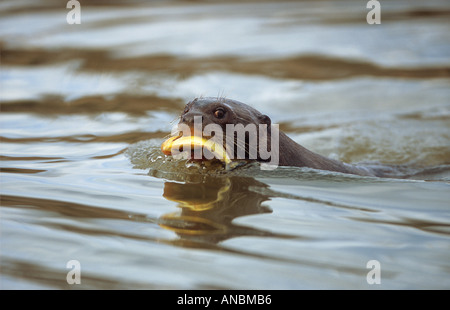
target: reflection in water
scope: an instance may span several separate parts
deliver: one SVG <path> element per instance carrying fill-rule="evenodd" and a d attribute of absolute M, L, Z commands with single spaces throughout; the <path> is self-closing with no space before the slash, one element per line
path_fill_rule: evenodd
<path fill-rule="evenodd" d="M 382 288 L 449 288 L 449 215 L 450 104 L 450 71 L 449 0 L 382 2 L 382 25 L 375 26 L 366 24 L 366 1 L 347 0 L 343 1 L 90 1 L 82 4 L 83 16 L 82 25 L 67 25 L 65 1 L 2 1 L 0 5 L 1 98 L 0 129 L 0 207 L 0 288 L 76 288 L 89 289 L 166 288 L 185 289 L 220 288 L 233 289 L 366 288 L 367 260 L 378 259 L 382 266 Z M 293 139 L 313 151 L 345 162 L 400 166 L 411 180 L 366 178 L 284 167 L 264 174 L 259 168 L 212 174 L 161 155 L 160 144 L 188 100 L 201 95 L 234 97 L 269 115 Z M 67 285 L 65 263 L 73 258 L 82 264 L 82 284 L 79 288 Z"/>
<path fill-rule="evenodd" d="M 185 241 L 216 243 L 231 238 L 242 236 L 268 236 L 289 237 L 284 235 L 274 234 L 268 231 L 232 224 L 233 219 L 243 216 L 269 213 L 273 211 L 268 207 L 261 204 L 269 199 L 269 196 L 252 190 L 252 187 L 265 188 L 269 186 L 252 178 L 240 177 L 215 177 L 211 176 L 200 182 L 184 183 L 166 182 L 164 188 L 164 197 L 169 200 L 177 202 L 180 211 L 163 215 L 159 220 L 160 226 L 173 231 Z"/>

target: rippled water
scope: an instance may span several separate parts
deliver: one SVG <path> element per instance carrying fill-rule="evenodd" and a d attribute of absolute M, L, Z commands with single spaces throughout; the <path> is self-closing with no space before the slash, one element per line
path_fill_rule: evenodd
<path fill-rule="evenodd" d="M 246 289 L 301 289 L 305 288 L 382 289 L 450 288 L 450 63 L 449 4 L 445 1 L 409 1 L 381 2 L 381 25 L 366 24 L 366 1 L 226 2 L 212 1 L 107 2 L 93 1 L 81 4 L 81 25 L 66 24 L 67 8 L 58 1 L 4 1 L 0 4 L 1 168 L 1 253 L 0 284 L 3 289 L 33 288 L 88 289 L 120 288 L 173 289 L 221 288 Z M 207 169 L 163 156 L 158 148 L 187 101 L 200 96 L 224 96 L 250 104 L 272 118 L 290 137 L 315 152 L 348 162 L 393 167 L 393 178 L 368 178 L 303 168 L 280 167 L 274 171 L 263 171 L 255 164 L 228 171 Z M 77 260 L 81 267 L 81 284 L 67 284 L 68 261 Z M 368 261 L 379 261 L 381 285 L 367 283 Z"/>

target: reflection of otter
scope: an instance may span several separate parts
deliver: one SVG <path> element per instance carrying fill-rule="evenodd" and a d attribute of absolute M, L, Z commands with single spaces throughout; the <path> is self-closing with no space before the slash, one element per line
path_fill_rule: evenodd
<path fill-rule="evenodd" d="M 231 223 L 237 217 L 254 214 L 271 213 L 271 209 L 260 204 L 270 198 L 266 195 L 250 189 L 250 187 L 267 187 L 267 185 L 251 178 L 232 176 L 234 177 L 209 177 L 202 182 L 196 183 L 185 183 L 165 182 L 164 197 L 169 200 L 178 202 L 181 211 L 163 215 L 159 220 L 160 226 L 174 231 L 183 239 L 212 243 L 239 236 L 275 236 L 275 234 Z"/>
<path fill-rule="evenodd" d="M 222 132 L 226 132 L 226 125 L 231 124 L 236 125 L 241 124 L 245 126 L 252 124 L 257 126 L 266 124 L 270 128 L 271 121 L 269 117 L 261 113 L 252 107 L 238 101 L 222 98 L 197 98 L 187 104 L 180 118 L 179 124 L 187 125 L 193 130 L 196 124 L 194 121 L 196 116 L 202 116 L 202 131 L 207 125 L 214 124 L 218 125 L 222 128 Z M 353 174 L 374 176 L 376 173 L 368 168 L 362 167 L 358 167 L 327 158 L 306 149 L 288 137 L 287 135 L 280 131 L 279 134 L 279 166 L 288 166 L 307 167 L 324 170 L 334 171 Z M 262 149 L 269 149 L 271 145 L 270 129 L 264 142 L 268 144 L 264 146 L 258 145 L 258 152 Z M 234 139 L 234 148 L 235 152 L 241 145 L 252 145 L 247 141 L 237 141 Z M 263 162 L 262 156 L 258 153 L 257 160 Z M 245 149 L 246 154 L 250 153 L 250 149 Z M 226 141 L 224 141 L 224 146 L 226 149 Z"/>

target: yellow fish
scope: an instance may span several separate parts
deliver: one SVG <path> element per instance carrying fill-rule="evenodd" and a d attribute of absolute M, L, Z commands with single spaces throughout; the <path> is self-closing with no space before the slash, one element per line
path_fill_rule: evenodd
<path fill-rule="evenodd" d="M 205 149 L 214 154 L 216 158 L 222 161 L 226 164 L 230 164 L 231 160 L 226 151 L 221 144 L 215 142 L 201 137 L 195 136 L 173 136 L 168 139 L 162 143 L 161 148 L 162 152 L 166 155 L 172 155 L 172 149 L 176 150 L 180 152 L 185 148 L 188 147 L 192 150 L 199 147 Z"/>

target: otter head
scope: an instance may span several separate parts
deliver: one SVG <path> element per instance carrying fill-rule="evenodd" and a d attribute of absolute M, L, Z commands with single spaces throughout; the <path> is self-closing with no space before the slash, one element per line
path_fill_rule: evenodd
<path fill-rule="evenodd" d="M 270 128 L 271 121 L 269 117 L 260 113 L 260 112 L 248 105 L 238 101 L 224 98 L 216 98 L 209 97 L 205 98 L 197 98 L 187 103 L 183 112 L 180 117 L 179 124 L 183 124 L 189 126 L 193 132 L 194 129 L 204 131 L 206 126 L 211 125 L 219 125 L 224 133 L 226 133 L 226 125 L 236 125 L 241 124 L 245 127 L 249 124 L 253 124 L 257 125 L 261 124 L 265 124 Z M 201 122 L 194 120 L 200 120 L 201 117 Z"/>
<path fill-rule="evenodd" d="M 212 153 L 216 152 L 225 152 L 228 159 L 268 161 L 267 150 L 272 147 L 271 140 L 271 119 L 250 106 L 238 101 L 222 98 L 197 98 L 191 101 L 186 105 L 176 129 L 176 135 L 163 143 L 162 149 L 165 154 L 173 153 L 173 146 L 178 147 L 182 142 L 185 147 L 187 143 L 193 149 L 205 148 Z M 204 158 L 203 154 L 200 158 Z M 209 142 L 208 147 L 206 142 Z"/>

